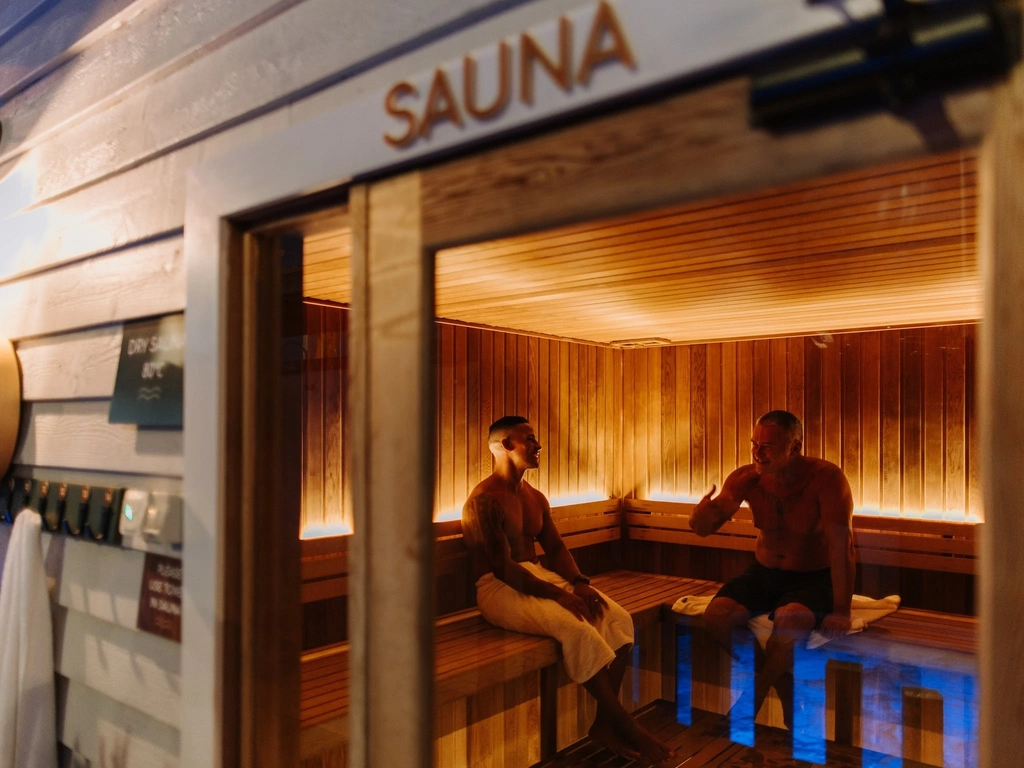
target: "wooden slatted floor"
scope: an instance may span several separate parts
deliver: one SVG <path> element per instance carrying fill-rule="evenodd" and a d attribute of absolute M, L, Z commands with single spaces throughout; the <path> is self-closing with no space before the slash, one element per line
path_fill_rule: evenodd
<path fill-rule="evenodd" d="M 661 764 L 659 768 L 810 768 L 812 763 L 793 759 L 787 731 L 757 725 L 754 748 L 734 744 L 729 738 L 729 722 L 725 716 L 694 710 L 692 727 L 676 724 L 674 704 L 660 700 L 638 713 L 638 720 L 649 730 L 671 746 L 677 752 L 673 758 Z M 648 764 L 625 760 L 584 740 L 568 748 L 551 760 L 539 764 L 533 768 L 638 768 Z M 827 742 L 827 768 L 859 768 L 870 765 L 874 768 L 924 768 L 923 764 L 902 758 L 888 756 Z"/>

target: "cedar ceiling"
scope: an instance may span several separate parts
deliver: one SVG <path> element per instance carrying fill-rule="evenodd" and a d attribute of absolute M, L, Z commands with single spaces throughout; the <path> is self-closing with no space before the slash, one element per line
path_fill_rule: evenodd
<path fill-rule="evenodd" d="M 976 158 L 973 152 L 959 151 L 770 189 L 440 251 L 437 255 L 437 313 L 442 319 L 605 344 L 642 339 L 678 343 L 970 321 L 981 317 L 981 293 L 976 251 Z M 348 303 L 350 233 L 346 231 L 306 237 L 304 287 L 308 297 Z"/>

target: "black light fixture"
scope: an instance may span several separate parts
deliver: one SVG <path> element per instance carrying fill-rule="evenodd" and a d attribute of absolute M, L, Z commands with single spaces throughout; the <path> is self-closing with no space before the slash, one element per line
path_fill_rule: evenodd
<path fill-rule="evenodd" d="M 751 121 L 755 126 L 770 128 L 782 128 L 833 118 L 853 110 L 879 107 L 899 112 L 929 93 L 946 91 L 993 79 L 1005 73 L 1020 56 L 1020 13 L 999 3 L 963 0 L 884 0 L 885 15 L 866 23 L 851 23 L 838 35 L 809 43 L 800 50 L 789 52 L 759 68 L 752 76 L 750 99 Z"/>

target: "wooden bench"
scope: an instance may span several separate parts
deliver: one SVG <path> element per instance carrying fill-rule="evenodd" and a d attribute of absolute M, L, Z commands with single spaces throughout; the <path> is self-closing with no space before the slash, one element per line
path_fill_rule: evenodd
<path fill-rule="evenodd" d="M 532 674 L 537 675 L 536 695 L 539 700 L 539 759 L 555 753 L 555 749 L 580 737 L 579 728 L 560 735 L 566 720 L 564 708 L 559 706 L 559 690 L 570 687 L 561 669 L 559 645 L 551 639 L 501 630 L 487 623 L 474 608 L 442 617 L 437 621 L 435 704 L 440 707 Z M 681 595 L 706 589 L 706 582 L 678 577 L 667 577 L 627 571 L 618 571 L 594 576 L 594 585 L 622 605 L 632 615 L 640 642 L 636 662 L 646 680 L 636 681 L 637 669 L 625 686 L 625 698 L 649 702 L 670 692 L 663 686 L 662 662 L 669 656 L 661 644 L 663 607 Z M 348 643 L 304 654 L 301 675 L 301 757 L 305 760 L 339 749 L 347 740 L 348 682 Z M 588 724 L 592 713 L 580 712 L 578 719 Z M 562 691 L 562 697 L 575 692 Z"/>
<path fill-rule="evenodd" d="M 437 620 L 436 650 L 437 764 L 459 766 L 484 761 L 481 756 L 500 750 L 513 752 L 505 764 L 529 765 L 584 736 L 594 707 L 580 687 L 570 684 L 561 668 L 557 644 L 549 639 L 506 632 L 486 624 L 474 608 L 446 613 Z M 892 656 L 900 648 L 917 647 L 916 657 L 956 652 L 962 670 L 972 670 L 977 625 L 972 617 L 903 609 L 855 638 L 833 644 L 836 654 L 828 663 L 826 736 L 856 746 L 872 738 L 871 723 L 862 716 L 865 658 L 886 658 L 891 669 L 902 670 L 900 688 L 908 699 L 902 707 L 903 751 L 907 757 L 931 756 L 943 750 L 944 699 L 939 691 L 904 673 L 907 664 Z M 680 595 L 712 595 L 720 585 L 710 581 L 617 570 L 597 576 L 594 583 L 628 609 L 637 625 L 637 656 L 624 684 L 623 702 L 635 709 L 657 699 L 677 699 L 677 628 L 682 622 L 668 608 Z M 709 540 L 696 539 L 688 528 L 687 504 L 612 499 L 553 510 L 565 542 L 579 554 L 592 544 L 617 543 L 623 535 L 640 540 L 707 545 L 752 551 L 755 533 L 747 511 Z M 306 652 L 302 658 L 301 753 L 305 768 L 334 765 L 347 742 L 348 646 L 344 642 Z M 916 567 L 973 570 L 974 526 L 959 524 L 910 521 L 857 517 L 858 557 L 875 563 L 912 556 Z M 693 639 L 689 697 L 693 707 L 723 714 L 729 710 L 730 660 L 698 627 Z M 303 545 L 303 601 L 343 597 L 347 592 L 347 554 L 339 542 L 312 541 Z M 473 599 L 459 521 L 437 523 L 439 582 L 464 591 L 463 602 Z M 781 712 L 776 700 L 762 712 L 759 722 L 781 727 Z M 885 526 L 909 524 L 910 531 L 886 531 Z"/>
<path fill-rule="evenodd" d="M 977 524 L 854 514 L 853 526 L 858 562 L 862 564 L 898 566 L 915 569 L 970 574 L 976 572 L 977 544 Z M 754 527 L 749 507 L 741 507 L 735 516 L 714 534 L 702 538 L 690 530 L 689 517 L 695 503 L 626 499 L 624 503 L 624 520 L 630 539 L 754 552 L 758 530 Z"/>
<path fill-rule="evenodd" d="M 823 739 L 937 765 L 967 765 L 975 747 L 967 721 L 975 715 L 974 658 L 977 648 L 976 621 L 971 618 L 903 608 L 869 627 L 864 633 L 829 644 L 824 679 Z M 467 729 L 486 727 L 490 749 L 505 749 L 507 734 L 495 735 L 491 724 L 469 723 L 465 709 L 484 709 L 506 721 L 506 731 L 532 729 L 539 746 L 523 765 L 548 757 L 583 735 L 593 713 L 581 691 L 572 691 L 560 668 L 558 647 L 551 639 L 503 631 L 486 623 L 474 609 L 439 618 L 436 639 L 436 700 L 439 722 L 438 751 L 448 750 L 451 765 L 474 764 L 468 755 L 474 736 Z M 714 595 L 719 583 L 618 570 L 595 578 L 595 584 L 629 610 L 637 626 L 640 659 L 624 686 L 624 698 L 637 708 L 657 699 L 688 700 L 692 708 L 723 714 L 729 711 L 730 659 L 702 631 L 700 620 L 674 614 L 669 607 L 680 595 Z M 347 738 L 348 680 L 348 646 L 342 645 L 305 654 L 302 664 L 302 727 L 301 754 L 306 766 L 321 765 L 317 757 L 342 752 Z M 690 633 L 691 670 L 679 676 L 679 630 Z M 776 701 L 769 701 L 757 722 L 782 727 L 781 714 Z M 449 711 L 453 704 L 468 701 L 460 720 Z M 519 685 L 517 692 L 500 700 L 500 686 Z M 490 690 L 482 708 L 477 698 Z M 533 683 L 521 682 L 532 674 Z M 639 684 L 644 692 L 630 691 Z"/>
<path fill-rule="evenodd" d="M 819 755 L 825 755 L 825 740 L 938 766 L 969 766 L 976 762 L 977 692 L 977 622 L 976 618 L 910 609 L 902 609 L 871 624 L 864 632 L 829 642 L 818 651 L 812 664 L 804 666 L 802 682 L 798 673 L 796 689 L 824 690 L 824 700 L 804 700 L 804 707 L 820 726 Z M 676 648 L 691 659 L 689 675 L 683 671 L 676 680 L 677 713 L 684 722 L 689 709 L 725 714 L 730 710 L 733 662 L 702 630 L 702 619 L 675 614 L 666 605 L 663 618 L 677 626 Z M 781 706 L 773 692 L 755 721 L 760 724 L 783 727 Z M 816 762 L 806 751 L 801 758 Z"/>

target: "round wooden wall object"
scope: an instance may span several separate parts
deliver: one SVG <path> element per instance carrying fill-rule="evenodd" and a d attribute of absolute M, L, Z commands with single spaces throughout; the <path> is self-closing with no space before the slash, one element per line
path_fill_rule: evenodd
<path fill-rule="evenodd" d="M 0 336 L 0 475 L 6 474 L 14 454 L 19 434 L 21 407 L 21 383 L 19 367 L 13 344 L 7 339 Z"/>

